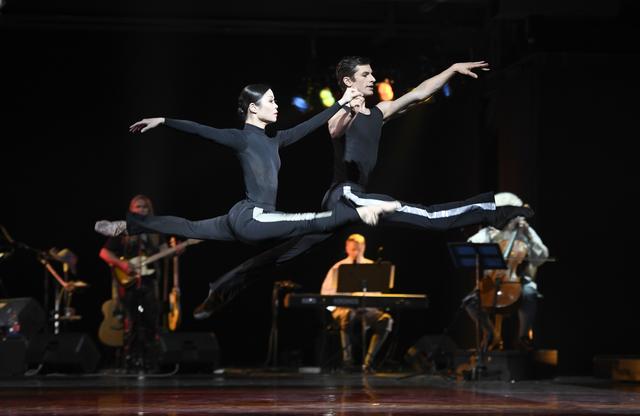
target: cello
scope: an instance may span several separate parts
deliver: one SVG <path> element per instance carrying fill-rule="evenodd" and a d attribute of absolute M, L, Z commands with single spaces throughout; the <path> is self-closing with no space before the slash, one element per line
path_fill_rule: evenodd
<path fill-rule="evenodd" d="M 517 273 L 518 266 L 527 258 L 528 251 L 528 247 L 525 242 L 518 238 L 523 230 L 519 220 L 516 228 L 509 238 L 502 239 L 499 243 L 507 269 L 494 270 L 487 272 L 481 281 L 479 290 L 481 303 L 482 307 L 487 308 L 497 309 L 509 307 L 517 302 L 521 296 L 522 290 L 521 278 Z"/>

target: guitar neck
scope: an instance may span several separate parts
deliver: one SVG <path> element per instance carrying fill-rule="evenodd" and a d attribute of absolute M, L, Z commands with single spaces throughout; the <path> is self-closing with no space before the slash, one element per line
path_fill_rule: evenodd
<path fill-rule="evenodd" d="M 204 240 L 189 239 L 173 247 L 166 249 L 147 258 L 144 262 L 145 265 L 156 261 L 167 256 L 171 255 L 185 247 L 202 242 Z"/>
<path fill-rule="evenodd" d="M 173 258 L 173 287 L 177 289 L 179 285 L 179 260 L 177 256 Z"/>

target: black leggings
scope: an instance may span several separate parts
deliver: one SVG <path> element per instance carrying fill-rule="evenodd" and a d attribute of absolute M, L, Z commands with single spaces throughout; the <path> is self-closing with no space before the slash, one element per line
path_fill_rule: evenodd
<path fill-rule="evenodd" d="M 405 226 L 417 229 L 442 231 L 454 228 L 493 221 L 496 211 L 493 193 L 489 192 L 462 201 L 426 206 L 415 204 L 402 203 L 400 210 L 381 217 L 380 225 L 395 226 Z M 331 237 L 334 233 L 326 232 L 296 237 L 275 246 L 245 261 L 210 284 L 211 289 L 217 290 L 220 297 L 226 297 L 228 301 L 239 291 L 248 284 L 262 276 L 267 275 L 266 271 L 291 260 L 309 251 L 315 246 Z M 367 204 L 372 205 L 380 201 L 389 201 L 394 199 L 386 195 L 364 193 L 358 185 L 347 183 L 341 183 L 334 186 L 327 191 L 322 203 L 322 209 L 331 210 L 340 203 L 343 194 L 357 204 Z"/>
<path fill-rule="evenodd" d="M 286 213 L 270 210 L 260 207 L 249 201 L 243 200 L 233 206 L 227 215 L 199 221 L 193 221 L 173 216 L 145 216 L 129 213 L 127 217 L 127 232 L 131 235 L 152 232 L 205 240 L 240 241 L 247 243 L 255 243 L 278 239 L 287 239 L 308 234 L 328 232 L 347 224 L 359 221 L 360 217 L 354 208 L 343 201 L 338 201 L 330 211 L 307 213 Z"/>

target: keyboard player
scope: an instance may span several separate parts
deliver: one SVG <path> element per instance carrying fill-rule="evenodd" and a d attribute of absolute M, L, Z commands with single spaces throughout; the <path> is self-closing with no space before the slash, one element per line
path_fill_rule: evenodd
<path fill-rule="evenodd" d="M 331 311 L 332 316 L 339 328 L 343 365 L 347 370 L 354 367 L 351 338 L 354 334 L 354 325 L 363 321 L 366 328 L 373 331 L 362 365 L 362 371 L 366 373 L 373 372 L 372 365 L 377 355 L 392 329 L 393 320 L 390 314 L 380 309 L 374 308 L 362 308 L 328 307 Z M 374 262 L 364 257 L 366 246 L 365 237 L 360 234 L 351 234 L 345 242 L 345 249 L 347 257 L 337 262 L 328 272 L 321 288 L 321 295 L 336 295 L 338 283 L 338 268 L 344 264 L 369 264 Z"/>

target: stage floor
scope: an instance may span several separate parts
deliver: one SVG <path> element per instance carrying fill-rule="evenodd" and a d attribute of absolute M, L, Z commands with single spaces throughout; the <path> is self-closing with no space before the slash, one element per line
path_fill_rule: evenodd
<path fill-rule="evenodd" d="M 0 415 L 195 415 L 218 414 L 267 415 L 465 415 L 539 415 L 640 414 L 640 384 L 613 384 L 605 380 L 583 377 L 564 377 L 547 380 L 511 382 L 482 380 L 473 381 L 457 380 L 437 375 L 417 375 L 398 373 L 381 373 L 364 377 L 360 374 L 305 374 L 246 369 L 225 369 L 222 373 L 210 375 L 184 375 L 176 374 L 139 376 L 105 373 L 84 376 L 53 374 L 0 380 Z"/>

